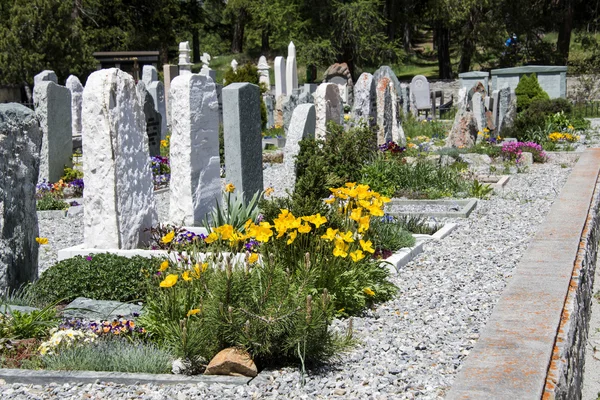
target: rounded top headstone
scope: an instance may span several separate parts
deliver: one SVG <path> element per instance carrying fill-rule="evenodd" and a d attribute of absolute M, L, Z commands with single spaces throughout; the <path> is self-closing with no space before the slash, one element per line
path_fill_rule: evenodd
<path fill-rule="evenodd" d="M 290 42 L 288 46 L 288 58 L 291 57 L 296 57 L 296 50 L 295 46 L 293 42 Z"/>
<path fill-rule="evenodd" d="M 65 85 L 71 92 L 79 92 L 77 93 L 83 92 L 83 86 L 80 81 L 78 77 L 74 75 L 70 75 L 67 79 Z"/>
<path fill-rule="evenodd" d="M 259 59 L 259 61 L 257 67 L 259 70 L 262 69 L 268 69 L 270 68 L 267 62 L 267 60 L 265 56 L 261 56 Z"/>

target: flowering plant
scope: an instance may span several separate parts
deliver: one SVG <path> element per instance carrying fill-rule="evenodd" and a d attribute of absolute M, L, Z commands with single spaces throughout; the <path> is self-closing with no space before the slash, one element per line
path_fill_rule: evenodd
<path fill-rule="evenodd" d="M 170 179 L 170 165 L 168 157 L 156 156 L 151 158 L 151 164 L 153 179 L 155 190 L 164 187 L 168 186 Z"/>
<path fill-rule="evenodd" d="M 51 355 L 63 349 L 68 348 L 77 344 L 94 342 L 98 336 L 92 332 L 72 329 L 59 329 L 55 328 L 50 331 L 51 335 L 52 335 L 48 341 L 42 342 L 38 350 L 41 355 Z"/>
<path fill-rule="evenodd" d="M 534 162 L 542 163 L 546 162 L 548 158 L 547 154 L 543 151 L 542 146 L 536 143 L 532 142 L 511 142 L 509 143 L 505 143 L 502 147 L 501 153 L 503 158 L 508 161 L 513 161 L 518 164 L 522 162 L 522 153 L 527 152 L 532 153 Z"/>

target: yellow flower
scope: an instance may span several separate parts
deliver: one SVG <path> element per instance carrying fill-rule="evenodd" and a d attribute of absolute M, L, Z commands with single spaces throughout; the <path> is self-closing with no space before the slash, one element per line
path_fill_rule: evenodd
<path fill-rule="evenodd" d="M 344 241 L 349 243 L 354 242 L 353 236 L 352 238 L 353 233 L 352 231 L 348 231 L 344 233 L 340 233 L 340 239 Z"/>
<path fill-rule="evenodd" d="M 347 251 L 348 245 L 344 243 L 344 242 L 340 240 L 336 240 L 336 244 L 332 254 L 336 257 L 340 257 L 344 258 L 348 255 Z"/>
<path fill-rule="evenodd" d="M 315 228 L 319 228 L 322 225 L 327 222 L 327 218 L 323 216 L 320 215 L 320 213 L 317 213 L 310 222 L 314 224 L 315 226 Z"/>
<path fill-rule="evenodd" d="M 356 250 L 356 251 L 350 253 L 350 256 L 354 262 L 357 262 L 365 258 L 364 252 L 360 250 Z"/>
<path fill-rule="evenodd" d="M 351 120 L 350 119 L 350 115 L 346 114 L 344 116 L 344 120 L 347 121 Z"/>
<path fill-rule="evenodd" d="M 234 230 L 232 225 L 227 224 L 222 225 L 222 226 L 218 227 L 214 230 L 217 234 L 221 234 L 220 235 L 223 240 L 231 240 L 233 237 Z"/>
<path fill-rule="evenodd" d="M 168 141 L 166 140 L 161 140 L 160 142 L 160 146 L 163 147 L 167 147 L 168 145 Z"/>
<path fill-rule="evenodd" d="M 234 192 L 235 188 L 235 187 L 232 183 L 228 183 L 225 188 L 225 192 L 230 193 Z"/>
<path fill-rule="evenodd" d="M 178 275 L 174 274 L 170 274 L 158 285 L 163 288 L 169 288 L 173 286 L 177 283 L 178 277 Z"/>
<path fill-rule="evenodd" d="M 269 196 L 274 192 L 274 188 L 270 187 L 268 187 L 265 191 L 264 195 L 268 197 Z"/>
<path fill-rule="evenodd" d="M 369 287 L 365 287 L 363 290 L 363 292 L 367 295 L 371 297 L 375 295 L 375 292 L 371 289 Z"/>
<path fill-rule="evenodd" d="M 197 263 L 196 263 L 194 267 L 194 270 L 193 275 L 195 278 L 199 278 L 203 272 L 205 272 L 208 267 L 208 263 L 204 263 L 201 265 Z"/>
<path fill-rule="evenodd" d="M 253 264 L 257 262 L 259 258 L 259 255 L 256 253 L 251 253 L 248 260 L 250 264 Z"/>
<path fill-rule="evenodd" d="M 491 132 L 490 131 L 487 127 L 483 129 L 483 132 L 487 133 Z"/>
<path fill-rule="evenodd" d="M 193 279 L 190 276 L 190 271 L 188 271 L 186 270 L 182 275 L 182 279 L 186 281 L 190 281 Z"/>
<path fill-rule="evenodd" d="M 573 130 L 575 128 L 571 125 L 569 125 L 568 128 L 569 130 Z"/>
<path fill-rule="evenodd" d="M 311 227 L 307 222 L 306 224 L 302 224 L 302 225 L 298 227 L 298 232 L 303 233 L 309 233 L 311 231 Z"/>
<path fill-rule="evenodd" d="M 477 134 L 478 136 L 482 136 L 484 134 L 480 131 L 478 131 Z"/>
<path fill-rule="evenodd" d="M 267 222 L 261 222 L 259 227 L 258 225 L 254 230 L 254 235 L 257 241 L 264 242 L 262 243 L 266 243 L 270 240 L 268 239 L 273 236 L 273 233 L 271 229 L 271 225 Z"/>
<path fill-rule="evenodd" d="M 361 239 L 359 242 L 362 249 L 362 250 L 370 253 L 374 253 L 374 250 L 372 246 L 372 242 L 370 240 L 365 242 L 365 241 Z"/>
<path fill-rule="evenodd" d="M 187 317 L 191 317 L 190 316 L 198 314 L 200 311 L 200 309 L 192 309 L 188 311 L 187 316 Z"/>
<path fill-rule="evenodd" d="M 214 242 L 220 238 L 216 232 L 212 232 L 205 238 L 205 242 L 208 244 L 210 244 Z"/>
<path fill-rule="evenodd" d="M 366 216 L 360 218 L 359 223 L 358 232 L 361 233 L 362 233 L 368 230 L 370 226 L 370 216 L 366 215 Z"/>
<path fill-rule="evenodd" d="M 297 231 L 295 230 L 288 233 L 288 239 L 286 243 L 288 245 L 292 244 L 296 238 L 297 236 Z"/>
<path fill-rule="evenodd" d="M 338 231 L 337 229 L 327 228 L 327 230 L 326 234 L 322 235 L 321 238 L 325 239 L 328 241 L 334 240 Z"/>
<path fill-rule="evenodd" d="M 175 231 L 171 231 L 161 238 L 161 242 L 164 244 L 167 244 L 173 241 L 175 235 Z"/>
<path fill-rule="evenodd" d="M 409 148 L 414 148 L 418 146 L 413 143 L 408 143 L 407 146 Z"/>
<path fill-rule="evenodd" d="M 36 237 L 36 242 L 41 245 L 45 245 L 48 244 L 48 238 L 40 237 Z"/>
<path fill-rule="evenodd" d="M 327 204 L 331 204 L 335 201 L 335 197 L 331 197 L 329 198 L 324 200 L 325 203 Z"/>
<path fill-rule="evenodd" d="M 358 222 L 360 220 L 362 213 L 362 208 L 360 207 L 353 209 L 350 216 L 351 219 Z"/>
<path fill-rule="evenodd" d="M 160 265 L 159 271 L 163 272 L 164 271 L 168 268 L 169 264 L 168 260 L 164 260 L 166 261 L 163 261 Z"/>

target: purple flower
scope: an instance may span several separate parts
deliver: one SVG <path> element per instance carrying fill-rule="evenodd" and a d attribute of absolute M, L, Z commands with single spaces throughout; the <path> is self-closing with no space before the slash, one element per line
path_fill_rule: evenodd
<path fill-rule="evenodd" d="M 88 255 L 87 257 L 86 255 L 86 260 L 88 261 L 92 261 L 92 256 Z"/>

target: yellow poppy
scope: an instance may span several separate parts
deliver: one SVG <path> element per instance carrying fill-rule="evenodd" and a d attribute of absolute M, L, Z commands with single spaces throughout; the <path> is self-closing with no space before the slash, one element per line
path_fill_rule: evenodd
<path fill-rule="evenodd" d="M 355 262 L 357 262 L 361 260 L 366 257 L 365 256 L 364 254 L 361 250 L 357 250 L 355 251 L 350 253 L 350 255 L 351 259 Z"/>
<path fill-rule="evenodd" d="M 210 244 L 214 242 L 220 238 L 216 232 L 212 232 L 205 238 L 205 242 L 208 244 Z"/>
<path fill-rule="evenodd" d="M 182 279 L 186 281 L 190 281 L 193 279 L 190 276 L 190 271 L 188 271 L 186 270 L 182 275 Z"/>
<path fill-rule="evenodd" d="M 259 255 L 256 253 L 251 253 L 248 260 L 250 264 L 253 264 L 257 262 L 259 258 Z"/>
<path fill-rule="evenodd" d="M 365 241 L 361 239 L 359 242 L 362 249 L 362 250 L 370 253 L 374 253 L 375 250 L 374 250 L 372 246 L 372 242 L 370 240 L 366 241 Z"/>
<path fill-rule="evenodd" d="M 232 183 L 228 183 L 225 188 L 225 192 L 230 193 L 234 192 L 235 188 L 235 187 Z"/>
<path fill-rule="evenodd" d="M 321 238 L 325 239 L 328 241 L 335 239 L 336 235 L 338 232 L 338 230 L 337 229 L 327 228 L 327 230 L 326 234 L 322 235 Z"/>
<path fill-rule="evenodd" d="M 187 316 L 187 317 L 191 317 L 190 316 L 198 314 L 200 311 L 200 309 L 192 309 L 188 311 Z"/>
<path fill-rule="evenodd" d="M 288 245 L 292 244 L 296 238 L 297 236 L 297 231 L 295 230 L 288 233 L 288 239 L 286 243 Z"/>
<path fill-rule="evenodd" d="M 375 295 L 375 293 L 371 288 L 367 287 L 363 289 L 363 292 L 367 295 L 371 297 Z"/>
<path fill-rule="evenodd" d="M 352 231 L 348 231 L 342 234 L 340 232 L 341 239 L 344 241 L 349 243 L 354 242 L 353 236 L 352 238 L 353 233 Z"/>
<path fill-rule="evenodd" d="M 38 237 L 35 238 L 36 242 L 41 245 L 45 245 L 48 244 L 48 238 Z"/>
<path fill-rule="evenodd" d="M 264 195 L 268 197 L 269 196 L 274 192 L 274 188 L 270 187 L 268 187 L 265 191 Z"/>
<path fill-rule="evenodd" d="M 360 207 L 359 207 L 352 210 L 350 216 L 351 219 L 358 222 L 360 220 L 362 212 L 362 208 Z"/>
<path fill-rule="evenodd" d="M 178 277 L 178 275 L 174 274 L 169 274 L 164 280 L 159 283 L 160 287 L 165 288 L 169 288 L 173 286 L 177 283 Z"/>
<path fill-rule="evenodd" d="M 309 233 L 311 230 L 311 226 L 308 224 L 302 224 L 302 225 L 298 227 L 298 232 L 303 233 Z"/>
<path fill-rule="evenodd" d="M 315 214 L 310 222 L 314 224 L 316 228 L 318 228 L 322 225 L 327 222 L 327 218 L 323 216 L 320 215 L 320 213 Z"/>
<path fill-rule="evenodd" d="M 169 264 L 168 260 L 164 260 L 166 261 L 163 261 L 160 265 L 159 271 L 163 272 L 164 271 L 168 268 Z"/>
<path fill-rule="evenodd" d="M 173 241 L 175 234 L 175 233 L 176 232 L 172 231 L 168 233 L 161 238 L 161 242 L 164 244 L 167 244 Z"/>

